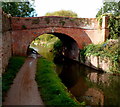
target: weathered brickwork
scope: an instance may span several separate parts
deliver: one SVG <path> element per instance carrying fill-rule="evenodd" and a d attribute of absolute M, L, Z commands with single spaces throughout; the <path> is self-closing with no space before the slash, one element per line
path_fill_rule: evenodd
<path fill-rule="evenodd" d="M 3 72 L 4 72 L 6 67 L 8 64 L 9 59 L 11 56 L 12 52 L 11 48 L 12 50 L 11 45 L 12 44 L 11 37 L 11 29 L 10 20 L 9 16 L 3 13 L 2 14 L 2 19 L 1 17 L 2 23 L 2 30 L 0 38 L 1 39 L 0 46 L 0 58 L 1 62 L 0 71 Z"/>
<path fill-rule="evenodd" d="M 26 52 L 29 45 L 33 40 L 42 34 L 47 33 L 52 33 L 52 34 L 57 33 L 65 34 L 74 39 L 77 43 L 79 47 L 79 48 L 83 48 L 83 45 L 86 44 L 86 45 L 90 43 L 91 43 L 91 41 L 88 36 L 84 32 L 79 30 L 80 29 L 73 29 L 69 30 L 69 28 L 56 28 L 55 27 L 54 32 L 50 32 L 52 31 L 52 28 L 43 28 L 39 29 L 25 30 L 20 31 L 22 30 L 13 31 L 12 34 L 13 41 L 12 39 L 13 45 L 13 54 L 18 55 L 26 55 Z M 78 35 L 82 34 L 81 35 L 81 36 Z"/>
<path fill-rule="evenodd" d="M 11 48 L 11 35 L 10 31 L 5 32 L 3 33 L 2 44 L 3 45 L 2 50 L 2 68 L 3 72 L 4 72 L 7 65 L 8 65 L 8 61 L 11 56 L 12 53 Z"/>
<path fill-rule="evenodd" d="M 99 27 L 98 23 L 96 19 L 97 18 L 71 18 L 67 17 L 51 16 L 45 16 L 43 17 L 26 17 L 28 18 L 14 17 L 12 19 L 12 29 L 14 30 L 29 29 L 36 29 L 40 28 L 53 27 L 60 27 L 65 28 L 63 27 L 67 28 L 65 27 L 70 28 L 78 28 L 93 29 L 98 29 Z"/>
<path fill-rule="evenodd" d="M 13 17 L 11 21 L 12 21 L 12 36 L 13 54 L 16 55 L 26 55 L 26 52 L 29 45 L 33 40 L 42 34 L 49 33 L 56 34 L 54 33 L 59 33 L 64 34 L 74 39 L 76 42 L 79 48 L 83 48 L 84 46 L 89 44 L 92 43 L 97 44 L 102 42 L 105 41 L 106 37 L 106 28 L 104 27 L 105 28 L 100 27 L 96 19 L 97 18 L 71 18 L 67 17 L 49 16 L 45 16 L 43 17 L 33 17 L 25 18 Z M 107 21 L 105 20 L 104 20 L 104 23 Z M 104 25 L 102 26 L 106 25 L 107 24 L 102 24 Z"/>

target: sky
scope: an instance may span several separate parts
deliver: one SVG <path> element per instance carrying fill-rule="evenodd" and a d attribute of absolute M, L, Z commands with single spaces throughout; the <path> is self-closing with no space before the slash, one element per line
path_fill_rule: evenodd
<path fill-rule="evenodd" d="M 102 0 L 35 0 L 35 6 L 36 6 L 35 8 L 38 15 L 39 16 L 43 16 L 48 12 L 52 12 L 62 10 L 70 10 L 76 13 L 77 13 L 78 17 L 85 18 L 94 18 L 96 15 L 98 11 L 102 6 Z"/>

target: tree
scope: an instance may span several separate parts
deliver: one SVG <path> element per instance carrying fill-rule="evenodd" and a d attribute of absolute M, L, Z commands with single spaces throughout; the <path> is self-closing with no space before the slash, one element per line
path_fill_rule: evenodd
<path fill-rule="evenodd" d="M 118 2 L 105 2 L 103 3 L 103 7 L 99 10 L 96 16 L 97 17 L 98 17 L 103 14 L 107 13 L 111 13 L 116 16 L 119 16 L 120 14 L 120 1 Z M 114 1 L 115 0 L 113 0 L 113 1 Z"/>
<path fill-rule="evenodd" d="M 46 16 L 61 16 L 72 17 L 77 18 L 78 17 L 77 14 L 72 11 L 68 10 L 59 10 L 61 11 L 57 11 L 49 13 L 50 12 L 46 13 Z"/>
<path fill-rule="evenodd" d="M 96 16 L 99 22 L 102 23 L 102 16 L 106 15 L 109 16 L 108 26 L 109 28 L 109 38 L 114 39 L 118 39 L 119 36 L 120 38 L 120 26 L 119 28 L 120 24 L 120 20 L 119 22 L 120 18 L 120 1 L 118 2 L 105 2 L 103 3 L 103 7 L 99 10 Z M 116 0 L 111 0 L 114 1 Z"/>
<path fill-rule="evenodd" d="M 19 17 L 28 17 L 32 16 L 32 17 L 36 15 L 35 10 L 31 4 L 29 3 L 31 2 L 2 2 L 2 8 L 5 13 L 10 14 L 12 15 L 10 16 Z"/>

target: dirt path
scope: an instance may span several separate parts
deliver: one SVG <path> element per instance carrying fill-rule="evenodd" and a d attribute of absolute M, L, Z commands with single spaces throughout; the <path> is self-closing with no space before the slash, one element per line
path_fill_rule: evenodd
<path fill-rule="evenodd" d="M 37 84 L 35 80 L 35 76 L 36 66 L 37 60 L 34 58 L 32 58 L 28 57 L 25 62 L 23 66 L 22 66 L 15 79 L 14 78 L 14 82 L 7 94 L 7 98 L 6 96 L 5 101 L 3 104 L 4 105 L 43 105 L 43 103 L 38 91 Z"/>

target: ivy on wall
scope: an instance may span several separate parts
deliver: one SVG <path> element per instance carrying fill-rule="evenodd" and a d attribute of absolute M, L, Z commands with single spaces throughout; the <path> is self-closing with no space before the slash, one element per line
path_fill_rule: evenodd
<path fill-rule="evenodd" d="M 119 36 L 120 38 L 120 16 L 116 16 L 112 14 L 108 13 L 110 14 L 104 14 L 98 17 L 97 18 L 98 21 L 100 26 L 102 26 L 102 17 L 104 16 L 108 16 L 109 18 L 108 22 L 109 34 L 109 39 L 118 39 Z"/>

